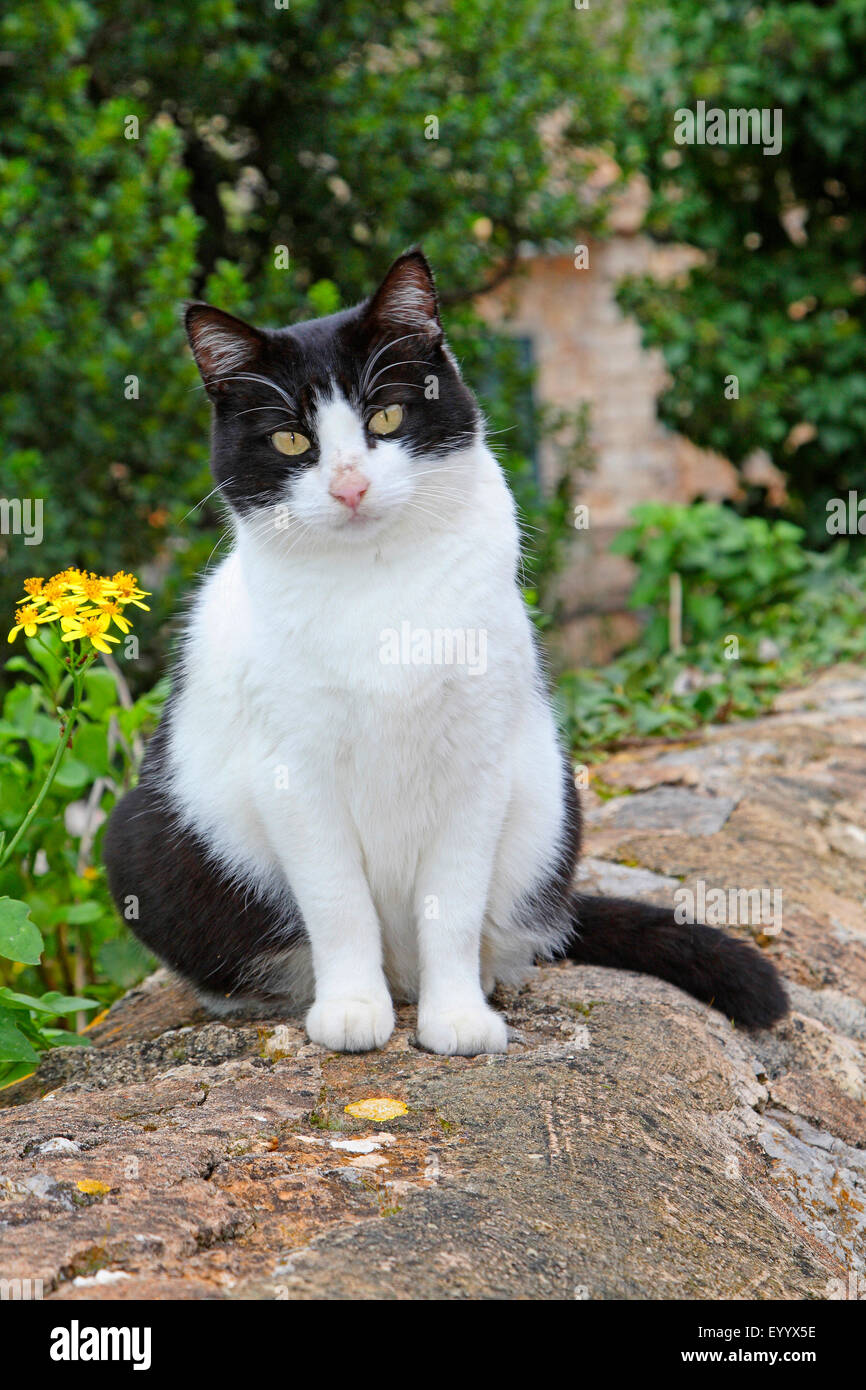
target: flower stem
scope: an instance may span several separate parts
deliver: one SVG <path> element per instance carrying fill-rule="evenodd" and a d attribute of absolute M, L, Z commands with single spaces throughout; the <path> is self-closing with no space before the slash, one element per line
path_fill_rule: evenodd
<path fill-rule="evenodd" d="M 42 786 L 30 809 L 12 839 L 4 848 L 0 858 L 0 868 L 5 864 L 24 835 L 38 812 L 53 782 L 77 720 L 78 710 L 76 706 L 69 713 L 65 730 L 59 740 L 57 749 Z"/>
<path fill-rule="evenodd" d="M 41 788 L 27 814 L 11 840 L 0 853 L 0 868 L 8 861 L 38 812 L 53 782 L 77 722 L 83 693 L 83 677 L 95 657 L 89 658 L 81 669 L 73 672 L 73 705 L 66 716 L 60 715 L 65 722 L 52 762 L 47 772 Z"/>

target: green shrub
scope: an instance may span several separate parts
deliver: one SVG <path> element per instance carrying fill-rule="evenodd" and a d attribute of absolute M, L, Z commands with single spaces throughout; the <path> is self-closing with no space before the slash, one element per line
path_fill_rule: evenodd
<path fill-rule="evenodd" d="M 866 429 L 866 279 L 863 256 L 866 227 L 862 172 L 866 117 L 866 9 L 861 0 L 726 0 L 681 0 L 663 7 L 638 0 L 631 10 L 644 24 L 639 58 L 625 79 L 629 95 L 618 141 L 623 157 L 639 162 L 653 189 L 645 227 L 657 241 L 694 246 L 705 258 L 692 272 L 661 281 L 645 276 L 627 281 L 620 292 L 621 304 L 640 319 L 646 343 L 663 351 L 671 377 L 660 403 L 661 419 L 694 441 L 741 464 L 755 449 L 765 449 L 786 475 L 797 519 L 815 544 L 827 544 L 825 500 L 866 488 L 863 440 Z M 765 156 L 761 144 L 676 144 L 674 115 L 679 108 L 694 110 L 699 100 L 708 108 L 781 110 L 782 150 Z M 737 376 L 739 397 L 726 395 L 726 379 Z M 765 501 L 756 491 L 753 506 Z"/>
<path fill-rule="evenodd" d="M 674 505 L 649 503 L 633 509 L 634 523 L 618 534 L 610 549 L 638 563 L 640 573 L 630 596 L 631 607 L 650 610 L 652 615 L 641 637 L 640 646 L 657 655 L 668 649 L 668 608 L 671 573 L 678 573 L 682 581 L 683 640 L 690 646 L 713 638 L 724 628 L 750 621 L 755 610 L 768 607 L 794 595 L 809 559 L 802 549 L 803 530 L 785 521 L 771 523 L 762 518 L 743 518 L 731 509 L 714 504 Z"/>
<path fill-rule="evenodd" d="M 164 684 L 133 702 L 118 666 L 93 665 L 61 642 L 59 633 L 42 630 L 5 664 L 14 682 L 3 700 L 0 722 L 0 1086 L 31 1070 L 39 1048 L 83 1041 L 73 1027 L 144 975 L 152 963 L 118 917 L 109 893 L 99 853 L 102 824 L 115 801 L 133 777 L 143 736 L 154 728 L 166 693 Z"/>
<path fill-rule="evenodd" d="M 866 556 L 853 557 L 845 541 L 825 553 L 801 549 L 802 532 L 788 523 L 741 517 L 728 508 L 710 504 L 693 507 L 651 505 L 635 509 L 634 524 L 618 537 L 614 547 L 639 566 L 630 602 L 646 619 L 641 638 L 616 661 L 600 669 L 568 671 L 558 683 L 558 706 L 568 739 L 579 758 L 591 756 L 627 737 L 682 734 L 702 723 L 756 715 L 766 708 L 784 686 L 801 681 L 809 672 L 839 660 L 866 658 Z M 670 651 L 669 617 L 670 575 L 677 573 L 682 580 L 683 651 Z"/>

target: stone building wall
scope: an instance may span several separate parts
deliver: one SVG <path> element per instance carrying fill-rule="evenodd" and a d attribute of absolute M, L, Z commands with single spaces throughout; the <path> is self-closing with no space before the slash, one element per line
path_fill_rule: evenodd
<path fill-rule="evenodd" d="M 666 370 L 660 353 L 642 348 L 638 323 L 622 314 L 615 300 L 615 285 L 627 274 L 648 272 L 661 278 L 685 271 L 697 255 L 685 247 L 659 247 L 646 236 L 633 232 L 588 244 L 589 267 L 576 270 L 573 255 L 528 255 L 515 279 L 480 301 L 481 312 L 491 321 L 531 340 L 540 399 L 571 410 L 581 401 L 589 404 L 595 468 L 581 484 L 575 499 L 589 506 L 589 528 L 576 532 L 559 585 L 564 617 L 559 637 L 562 661 L 592 664 L 604 661 L 635 634 L 636 621 L 625 605 L 632 578 L 631 562 L 609 554 L 608 546 L 635 504 L 646 500 L 689 501 L 699 496 L 719 500 L 737 493 L 737 473 L 727 459 L 699 449 L 683 437 L 666 429 L 656 418 L 656 400 L 664 384 Z M 550 448 L 539 460 L 543 484 L 550 485 L 556 465 Z"/>

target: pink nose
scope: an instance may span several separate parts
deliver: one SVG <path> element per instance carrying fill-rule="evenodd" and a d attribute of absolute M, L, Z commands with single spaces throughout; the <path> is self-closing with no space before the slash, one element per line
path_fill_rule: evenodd
<path fill-rule="evenodd" d="M 355 512 L 369 487 L 369 480 L 358 470 L 353 468 L 339 473 L 332 479 L 329 489 L 330 495 L 348 507 Z"/>

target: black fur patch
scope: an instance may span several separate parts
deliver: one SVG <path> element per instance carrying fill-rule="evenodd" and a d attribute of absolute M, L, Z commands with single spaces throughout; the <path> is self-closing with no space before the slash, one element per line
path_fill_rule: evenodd
<path fill-rule="evenodd" d="M 775 966 L 750 943 L 713 927 L 677 923 L 672 909 L 617 898 L 607 899 L 576 895 L 573 906 L 575 931 L 566 954 L 575 961 L 648 973 L 674 984 L 748 1028 L 768 1027 L 788 1012 L 788 1000 Z"/>
<path fill-rule="evenodd" d="M 248 984 L 251 969 L 265 957 L 280 954 L 306 937 L 298 908 L 289 901 L 264 901 L 232 881 L 193 832 L 179 824 L 176 810 L 161 789 L 170 707 L 147 749 L 138 785 L 114 808 L 105 835 L 103 850 L 111 892 L 122 914 L 127 915 L 130 905 L 137 915 L 129 918 L 129 926 L 152 953 L 198 987 L 213 994 L 266 1001 L 268 994 Z"/>

